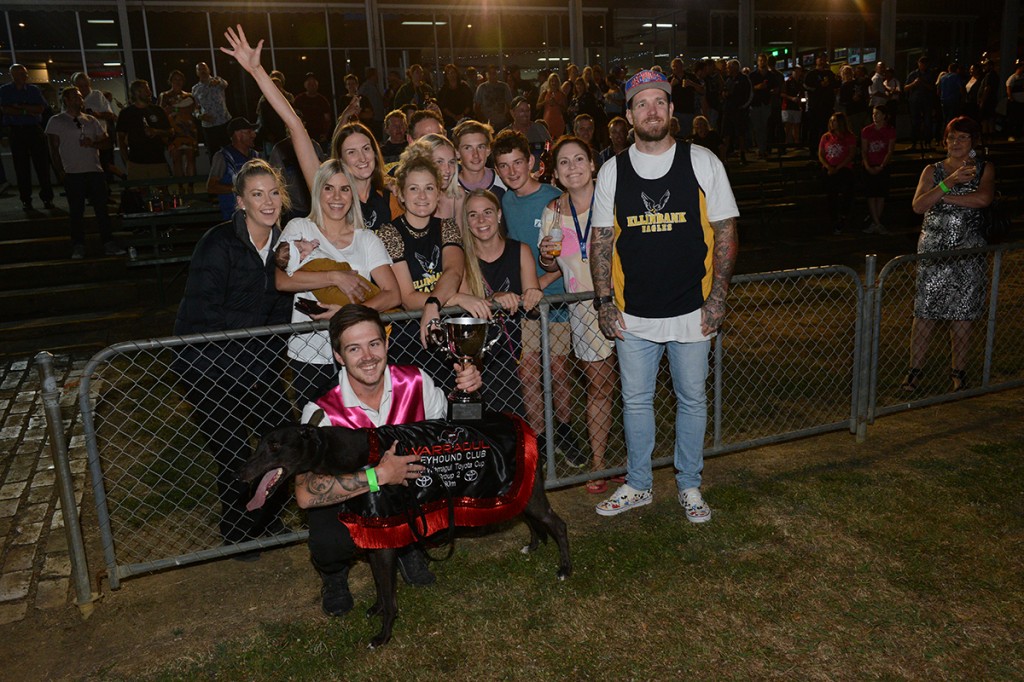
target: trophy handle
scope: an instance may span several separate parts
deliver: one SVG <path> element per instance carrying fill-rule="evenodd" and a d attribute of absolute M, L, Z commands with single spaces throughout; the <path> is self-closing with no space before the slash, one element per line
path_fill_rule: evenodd
<path fill-rule="evenodd" d="M 504 325 L 507 320 L 507 314 L 503 309 L 499 309 L 493 312 L 489 327 L 498 327 L 498 332 L 493 339 L 486 342 L 483 348 L 483 353 L 490 352 L 492 348 L 500 342 L 505 331 Z"/>

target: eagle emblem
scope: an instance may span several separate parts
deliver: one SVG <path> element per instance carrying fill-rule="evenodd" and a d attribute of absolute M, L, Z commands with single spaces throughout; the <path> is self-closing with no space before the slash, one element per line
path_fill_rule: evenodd
<path fill-rule="evenodd" d="M 436 272 L 441 256 L 439 246 L 434 245 L 430 260 L 417 252 L 415 256 L 424 274 L 428 275 L 432 275 Z"/>
<path fill-rule="evenodd" d="M 662 212 L 662 210 L 667 204 L 670 198 L 670 190 L 666 190 L 660 200 L 656 202 L 648 196 L 644 191 L 640 193 L 648 215 L 650 215 Z"/>

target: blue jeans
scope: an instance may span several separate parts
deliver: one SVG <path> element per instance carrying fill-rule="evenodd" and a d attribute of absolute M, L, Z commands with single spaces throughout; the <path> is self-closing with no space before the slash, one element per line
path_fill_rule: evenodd
<path fill-rule="evenodd" d="M 656 437 L 653 401 L 659 364 L 663 353 L 667 349 L 676 405 L 674 465 L 678 490 L 700 486 L 703 466 L 703 449 L 707 415 L 706 386 L 710 340 L 687 343 L 676 342 L 656 343 L 624 333 L 625 338 L 616 342 L 622 388 L 625 439 L 627 448 L 627 483 L 636 490 L 652 489 L 653 481 L 651 461 Z"/>

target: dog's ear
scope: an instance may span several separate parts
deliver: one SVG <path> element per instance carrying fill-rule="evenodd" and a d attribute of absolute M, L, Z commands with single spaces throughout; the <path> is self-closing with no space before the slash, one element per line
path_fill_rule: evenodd
<path fill-rule="evenodd" d="M 325 416 L 325 413 L 323 409 L 318 409 L 313 413 L 307 421 L 306 424 L 312 426 L 318 426 L 323 420 Z"/>

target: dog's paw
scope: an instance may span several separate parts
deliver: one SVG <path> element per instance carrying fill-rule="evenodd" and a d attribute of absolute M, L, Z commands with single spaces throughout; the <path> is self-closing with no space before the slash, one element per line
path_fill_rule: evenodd
<path fill-rule="evenodd" d="M 385 645 L 390 641 L 391 637 L 390 633 L 386 633 L 382 631 L 370 641 L 367 648 L 371 650 L 377 649 Z"/>

